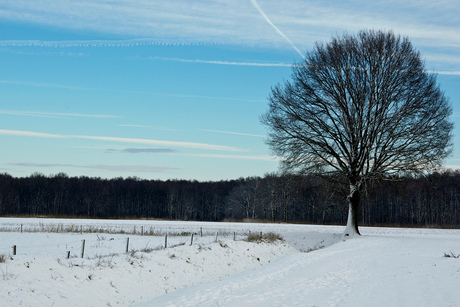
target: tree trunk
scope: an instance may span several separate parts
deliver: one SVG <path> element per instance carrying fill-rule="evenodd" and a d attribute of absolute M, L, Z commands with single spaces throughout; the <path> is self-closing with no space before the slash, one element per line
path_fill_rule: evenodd
<path fill-rule="evenodd" d="M 360 235 L 358 228 L 359 209 L 361 194 L 358 186 L 354 185 L 350 185 L 350 193 L 348 197 L 349 208 L 347 224 L 344 233 L 345 236 L 355 236 Z"/>

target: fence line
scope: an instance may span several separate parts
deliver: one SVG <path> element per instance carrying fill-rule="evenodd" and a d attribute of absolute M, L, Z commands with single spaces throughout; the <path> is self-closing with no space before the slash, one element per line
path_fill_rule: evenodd
<path fill-rule="evenodd" d="M 90 225 L 86 224 L 77 224 L 73 223 L 69 224 L 63 223 L 47 223 L 37 222 L 39 223 L 28 224 L 6 223 L 0 224 L 0 232 L 10 232 L 33 233 L 37 232 L 58 233 L 78 233 L 82 234 L 87 233 L 110 234 L 119 234 L 147 236 L 163 236 L 167 234 L 170 236 L 188 236 L 192 234 L 209 235 L 216 235 L 216 231 L 220 235 L 234 234 L 235 230 L 227 230 L 216 227 L 197 227 L 194 229 L 179 227 L 166 227 L 150 226 L 134 224 L 118 224 L 114 225 L 94 224 Z M 250 232 L 250 230 L 239 230 L 238 233 L 246 234 Z"/>
<path fill-rule="evenodd" d="M 27 238 L 28 233 L 21 234 L 16 237 L 11 239 L 12 244 L 9 246 L 4 245 L 0 247 L 0 254 L 7 255 L 22 255 L 51 256 L 61 258 L 81 258 L 85 257 L 88 259 L 128 253 L 131 251 L 150 251 L 178 247 L 176 246 L 207 244 L 217 242 L 218 238 L 229 238 L 235 240 L 240 240 L 247 235 L 244 234 L 216 232 L 211 235 L 198 236 L 199 232 L 188 232 L 187 235 L 170 235 L 167 233 L 163 236 L 143 236 L 139 235 L 115 237 L 116 233 L 111 237 L 105 237 L 100 234 L 80 234 L 81 240 L 61 241 L 59 234 L 56 238 L 45 236 L 48 238 Z M 45 244 L 20 244 L 23 239 L 28 240 L 43 240 Z M 60 242 L 50 243 L 45 241 L 54 239 Z M 164 245 L 160 242 L 164 239 Z"/>

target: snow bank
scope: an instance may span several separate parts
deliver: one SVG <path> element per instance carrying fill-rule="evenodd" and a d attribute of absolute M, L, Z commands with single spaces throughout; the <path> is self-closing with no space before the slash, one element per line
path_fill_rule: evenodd
<path fill-rule="evenodd" d="M 460 230 L 380 228 L 360 227 L 362 237 L 342 240 L 343 227 L 302 225 L 134 221 L 35 219 L 0 219 L 0 255 L 7 255 L 6 263 L 0 263 L 0 306 L 132 306 L 223 306 L 431 306 L 456 306 L 460 300 L 460 258 L 445 258 L 444 253 L 460 254 Z M 143 225 L 145 229 L 153 227 L 157 233 L 189 233 L 201 231 L 209 236 L 196 236 L 191 246 L 191 237 L 175 236 L 168 237 L 168 248 L 164 249 L 164 236 L 146 236 L 106 233 L 112 231 L 139 230 Z M 20 233 L 20 225 L 25 229 L 66 227 L 83 226 L 89 229 L 109 229 L 103 233 Z M 261 232 L 276 232 L 285 239 L 285 243 L 268 244 L 242 242 L 243 234 Z M 18 245 L 18 255 L 9 260 L 13 245 Z M 87 245 L 84 259 L 80 255 L 83 238 Z M 126 254 L 126 244 L 129 236 L 129 252 Z M 71 251 L 71 259 L 66 259 L 67 251 Z M 215 233 L 219 233 L 219 241 L 215 242 Z M 235 232 L 238 241 L 232 241 Z"/>
<path fill-rule="evenodd" d="M 243 272 L 214 283 L 209 283 L 184 289 L 135 306 L 137 307 L 158 306 L 458 306 L 460 301 L 460 259 L 443 257 L 446 251 L 453 250 L 460 254 L 460 240 L 459 231 L 434 230 L 430 235 L 428 230 L 409 230 L 409 235 L 404 236 L 404 230 L 396 229 L 385 229 L 389 234 L 369 235 L 340 242 L 327 248 L 308 253 L 297 253 L 291 254 L 256 270 Z"/>
<path fill-rule="evenodd" d="M 214 236 L 195 238 L 193 246 L 189 237 L 170 237 L 167 241 L 175 241 L 175 247 L 164 249 L 164 237 L 150 237 L 130 236 L 131 247 L 129 253 L 124 253 L 127 235 L 55 233 L 22 233 L 2 232 L 0 236 L 0 250 L 10 250 L 11 244 L 20 242 L 18 249 L 19 255 L 8 257 L 5 263 L 0 263 L 0 275 L 2 279 L 0 291 L 0 306 L 68 306 L 127 306 L 187 287 L 265 265 L 289 253 L 296 252 L 294 248 L 283 242 L 270 244 L 233 241 L 233 236 L 221 237 L 217 243 Z M 81 238 L 86 238 L 87 248 L 84 258 L 75 258 L 81 249 Z M 67 259 L 65 250 L 76 249 L 72 253 L 73 258 Z M 150 252 L 138 251 L 150 249 Z"/>

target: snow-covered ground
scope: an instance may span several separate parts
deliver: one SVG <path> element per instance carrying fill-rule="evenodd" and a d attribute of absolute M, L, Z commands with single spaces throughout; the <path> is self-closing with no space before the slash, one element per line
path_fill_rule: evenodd
<path fill-rule="evenodd" d="M 0 306 L 246 306 L 460 306 L 460 258 L 445 257 L 446 254 L 460 255 L 460 230 L 376 228 L 361 228 L 362 237 L 344 240 L 340 237 L 345 227 L 300 225 L 142 221 L 25 219 L 0 218 L 0 256 L 4 254 L 6 262 L 0 264 Z M 286 239 L 285 243 L 249 243 L 241 240 L 249 233 L 276 232 Z M 152 227 L 156 236 L 139 235 Z M 35 232 L 38 228 L 59 231 L 51 233 Z M 203 232 L 203 237 L 195 235 L 191 246 L 191 233 Z M 85 240 L 85 255 L 81 259 L 82 240 Z M 12 257 L 12 245 L 16 245 L 17 255 Z M 168 235 L 168 248 L 164 249 L 166 232 Z M 85 233 L 91 230 L 106 230 L 100 233 Z M 67 259 L 68 250 L 72 258 Z"/>

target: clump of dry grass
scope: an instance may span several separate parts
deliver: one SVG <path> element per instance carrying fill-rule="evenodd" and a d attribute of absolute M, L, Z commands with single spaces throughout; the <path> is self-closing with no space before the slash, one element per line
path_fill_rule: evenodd
<path fill-rule="evenodd" d="M 449 258 L 460 258 L 460 254 L 457 255 L 455 254 L 451 251 L 450 253 L 444 253 L 444 257 Z"/>
<path fill-rule="evenodd" d="M 264 233 L 252 233 L 248 235 L 247 242 L 251 242 L 260 243 L 264 242 L 265 243 L 273 243 L 277 241 L 284 241 L 282 237 L 278 234 L 273 233 L 273 232 L 262 234 Z"/>

